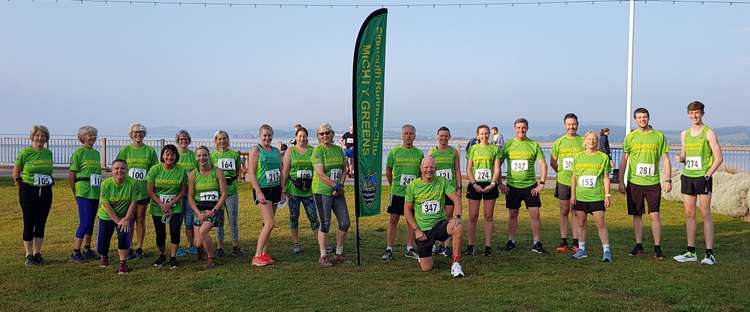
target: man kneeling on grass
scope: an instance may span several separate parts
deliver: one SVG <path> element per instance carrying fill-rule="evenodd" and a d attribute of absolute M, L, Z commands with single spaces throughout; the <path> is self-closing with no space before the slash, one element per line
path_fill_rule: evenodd
<path fill-rule="evenodd" d="M 420 169 L 421 177 L 409 183 L 406 189 L 404 209 L 406 219 L 410 229 L 414 230 L 417 243 L 420 267 L 422 271 L 429 271 L 433 268 L 432 248 L 436 240 L 440 242 L 452 237 L 453 263 L 451 269 L 452 277 L 464 277 L 460 262 L 460 255 L 462 236 L 461 212 L 462 208 L 460 194 L 444 177 L 435 176 L 435 160 L 430 155 L 421 161 Z M 446 196 L 454 202 L 453 218 L 448 219 L 443 208 Z"/>

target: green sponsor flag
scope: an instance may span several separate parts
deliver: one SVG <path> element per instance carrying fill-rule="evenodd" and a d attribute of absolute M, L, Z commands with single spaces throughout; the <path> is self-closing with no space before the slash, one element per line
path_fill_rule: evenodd
<path fill-rule="evenodd" d="M 378 215 L 380 210 L 382 163 L 382 137 L 384 104 L 383 100 L 384 90 L 387 9 L 380 9 L 371 13 L 364 22 L 360 30 L 356 43 L 353 68 L 353 117 L 354 133 L 356 137 L 355 160 L 355 206 L 357 217 Z"/>

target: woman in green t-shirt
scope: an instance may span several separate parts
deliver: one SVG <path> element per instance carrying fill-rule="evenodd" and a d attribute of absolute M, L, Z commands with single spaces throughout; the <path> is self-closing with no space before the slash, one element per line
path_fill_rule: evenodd
<path fill-rule="evenodd" d="M 25 265 L 30 266 L 47 264 L 41 255 L 41 250 L 47 218 L 50 211 L 52 200 L 52 186 L 54 182 L 52 177 L 53 167 L 52 152 L 45 147 L 49 139 L 49 130 L 44 126 L 36 125 L 32 127 L 30 138 L 33 146 L 24 148 L 19 152 L 14 164 L 12 176 L 16 185 L 19 189 L 19 202 L 23 215 L 23 239 L 25 251 Z"/>
<path fill-rule="evenodd" d="M 221 258 L 225 256 L 224 249 L 224 212 L 226 214 L 231 233 L 232 247 L 231 256 L 240 257 L 245 255 L 239 245 L 239 228 L 238 223 L 239 211 L 239 184 L 238 179 L 242 176 L 245 171 L 245 166 L 242 164 L 240 152 L 230 149 L 230 137 L 226 131 L 220 130 L 214 134 L 215 149 L 210 155 L 211 162 L 212 166 L 222 170 L 224 175 L 227 188 L 227 197 L 225 202 L 225 206 L 220 215 L 222 222 L 216 226 L 217 244 L 216 257 Z"/>
<path fill-rule="evenodd" d="M 105 179 L 101 184 L 101 194 L 100 199 L 101 205 L 98 209 L 99 225 L 97 244 L 97 249 L 101 257 L 100 267 L 107 267 L 109 263 L 109 248 L 112 235 L 117 231 L 119 265 L 118 274 L 127 274 L 129 269 L 126 263 L 131 243 L 131 232 L 138 199 L 140 195 L 135 180 L 127 175 L 127 164 L 124 160 L 116 159 L 112 164 L 112 177 Z"/>
<path fill-rule="evenodd" d="M 572 257 L 576 259 L 582 259 L 587 257 L 587 252 L 585 247 L 587 214 L 593 214 L 596 220 L 598 233 L 603 247 L 602 262 L 611 262 L 612 258 L 605 221 L 605 211 L 610 205 L 610 183 L 609 174 L 611 170 L 609 157 L 602 152 L 598 151 L 598 135 L 592 131 L 588 131 L 584 136 L 584 151 L 577 154 L 571 168 L 571 205 L 575 211 L 579 233 L 579 248 Z"/>
<path fill-rule="evenodd" d="M 97 139 L 97 129 L 90 126 L 84 126 L 78 129 L 78 139 L 83 145 L 76 150 L 71 156 L 68 179 L 70 186 L 78 207 L 79 217 L 79 226 L 75 234 L 75 238 L 73 244 L 73 252 L 70 258 L 73 262 L 81 263 L 91 260 L 95 260 L 100 257 L 91 248 L 91 239 L 93 231 L 95 218 L 99 203 L 100 191 L 100 185 L 102 180 L 101 169 L 101 155 L 93 146 Z M 84 244 L 85 249 L 81 253 L 81 245 Z"/>
<path fill-rule="evenodd" d="M 162 148 L 160 159 L 161 163 L 153 166 L 149 171 L 147 178 L 147 188 L 150 199 L 149 209 L 154 225 L 159 256 L 153 264 L 156 268 L 166 265 L 165 247 L 166 243 L 166 225 L 169 224 L 170 242 L 170 253 L 169 266 L 173 269 L 177 268 L 176 252 L 180 241 L 180 231 L 182 220 L 182 208 L 181 201 L 186 193 L 187 176 L 185 170 L 175 165 L 179 160 L 179 154 L 177 148 L 170 143 Z"/>
<path fill-rule="evenodd" d="M 492 252 L 491 244 L 493 229 L 493 222 L 494 208 L 496 200 L 499 196 L 499 190 L 497 185 L 500 178 L 501 154 L 496 145 L 490 143 L 490 128 L 486 125 L 481 125 L 477 127 L 476 133 L 479 143 L 472 146 L 469 152 L 467 164 L 467 176 L 469 180 L 466 196 L 468 200 L 469 211 L 468 244 L 465 255 L 474 255 L 475 251 L 476 229 L 481 204 L 484 203 L 483 215 L 484 217 L 484 256 L 491 256 Z"/>
<path fill-rule="evenodd" d="M 185 130 L 179 130 L 176 134 L 175 140 L 177 144 L 180 157 L 176 165 L 184 170 L 188 173 L 192 172 L 196 167 L 196 153 L 189 149 L 191 142 L 191 135 Z M 185 231 L 188 242 L 188 249 L 178 248 L 177 255 L 178 257 L 182 257 L 188 254 L 196 254 L 197 252 L 196 248 L 194 245 L 194 216 L 193 211 L 190 207 L 187 198 L 183 198 L 182 203 L 185 227 Z"/>
<path fill-rule="evenodd" d="M 292 252 L 296 255 L 301 252 L 301 246 L 299 242 L 299 228 L 300 206 L 303 205 L 312 230 L 317 232 L 319 225 L 315 202 L 313 198 L 311 188 L 313 172 L 313 166 L 310 158 L 312 154 L 313 150 L 308 144 L 308 130 L 301 126 L 296 129 L 295 136 L 295 144 L 287 150 L 283 157 L 282 183 L 286 188 L 288 198 L 289 216 L 289 223 L 292 241 L 293 243 Z"/>
<path fill-rule="evenodd" d="M 256 205 L 259 207 L 263 220 L 263 226 L 260 231 L 256 247 L 255 254 L 252 259 L 253 266 L 264 266 L 273 264 L 274 260 L 267 252 L 267 247 L 274 224 L 274 216 L 277 205 L 285 196 L 285 187 L 281 182 L 281 158 L 280 151 L 276 148 L 272 146 L 273 138 L 273 128 L 265 123 L 259 130 L 260 144 L 251 148 L 248 160 L 248 170 Z"/>
<path fill-rule="evenodd" d="M 188 174 L 188 194 L 187 199 L 189 203 L 188 209 L 192 211 L 195 216 L 193 225 L 198 234 L 195 238 L 195 244 L 198 249 L 199 260 L 204 253 L 207 254 L 207 268 L 213 268 L 215 265 L 215 252 L 213 242 L 209 235 L 211 229 L 215 226 L 221 226 L 223 219 L 221 216 L 223 213 L 222 209 L 227 196 L 226 188 L 227 188 L 223 171 L 212 167 L 210 159 L 210 153 L 207 147 L 201 145 L 195 152 L 198 167 Z"/>

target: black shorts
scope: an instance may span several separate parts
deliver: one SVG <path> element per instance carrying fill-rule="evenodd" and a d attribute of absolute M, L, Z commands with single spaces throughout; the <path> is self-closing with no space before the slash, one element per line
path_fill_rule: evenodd
<path fill-rule="evenodd" d="M 593 214 L 593 212 L 598 211 L 605 211 L 605 206 L 603 201 L 588 202 L 576 201 L 576 203 L 573 207 L 573 210 L 577 211 L 581 211 L 586 213 L 589 214 Z"/>
<path fill-rule="evenodd" d="M 148 205 L 150 202 L 150 198 L 145 198 L 140 200 L 139 200 L 135 203 L 138 205 Z"/>
<path fill-rule="evenodd" d="M 556 189 L 555 187 L 554 197 L 559 199 L 562 200 L 570 200 L 571 198 L 571 187 L 558 183 L 556 183 Z"/>
<path fill-rule="evenodd" d="M 537 186 L 536 182 L 535 184 L 529 187 L 525 188 L 515 188 L 511 186 L 508 186 L 509 190 L 506 196 L 506 208 L 511 209 L 520 209 L 522 201 L 525 202 L 527 210 L 530 207 L 542 207 L 541 201 L 539 195 L 533 196 L 530 191 Z"/>
<path fill-rule="evenodd" d="M 499 191 L 497 186 L 492 189 L 486 193 L 477 193 L 472 184 L 476 184 L 482 188 L 484 188 L 491 184 L 491 182 L 477 182 L 473 183 L 469 183 L 467 187 L 467 191 L 466 196 L 467 199 L 476 200 L 491 200 L 499 198 Z"/>
<path fill-rule="evenodd" d="M 688 177 L 681 174 L 681 194 L 696 196 L 694 195 L 704 195 L 712 193 L 712 179 L 710 176 L 707 180 L 705 177 Z"/>
<path fill-rule="evenodd" d="M 432 256 L 432 249 L 435 241 L 444 241 L 450 237 L 447 231 L 448 221 L 446 218 L 435 225 L 432 229 L 424 231 L 426 238 L 424 241 L 416 240 L 418 252 L 419 257 L 423 258 Z"/>
<path fill-rule="evenodd" d="M 212 223 L 214 227 L 223 227 L 223 219 L 224 210 L 222 209 L 218 211 L 213 217 L 208 217 L 206 221 Z M 196 203 L 199 210 L 202 212 L 213 209 L 216 203 L 214 202 L 202 201 Z M 198 215 L 194 215 L 194 219 L 193 224 L 194 227 L 198 228 L 203 224 Z"/>
<path fill-rule="evenodd" d="M 661 186 L 658 184 L 647 186 L 643 186 L 630 183 L 627 187 L 626 191 L 628 214 L 635 216 L 641 216 L 645 211 L 645 203 L 648 203 L 648 213 L 656 213 L 660 211 L 661 191 Z"/>
<path fill-rule="evenodd" d="M 281 190 L 281 186 L 274 186 L 276 187 L 261 188 L 261 190 L 263 194 L 267 201 L 271 201 L 273 204 L 277 204 L 281 201 L 281 197 L 282 193 Z M 255 190 L 253 188 L 253 196 L 255 199 L 255 203 L 256 205 L 260 202 L 258 202 Z"/>
<path fill-rule="evenodd" d="M 401 196 L 395 195 L 391 195 L 391 201 L 389 206 L 386 211 L 390 214 L 404 215 L 404 206 L 405 198 Z"/>

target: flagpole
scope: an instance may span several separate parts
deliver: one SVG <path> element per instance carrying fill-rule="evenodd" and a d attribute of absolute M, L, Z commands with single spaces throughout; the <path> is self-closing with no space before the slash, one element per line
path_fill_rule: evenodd
<path fill-rule="evenodd" d="M 634 45 L 635 19 L 635 0 L 629 0 L 629 17 L 628 40 L 627 76 L 626 97 L 626 112 L 625 133 L 626 137 L 630 133 L 631 129 L 632 96 L 633 82 Z M 625 171 L 618 174 L 624 174 L 623 179 L 624 182 L 627 186 L 627 173 L 629 165 L 627 163 Z"/>

